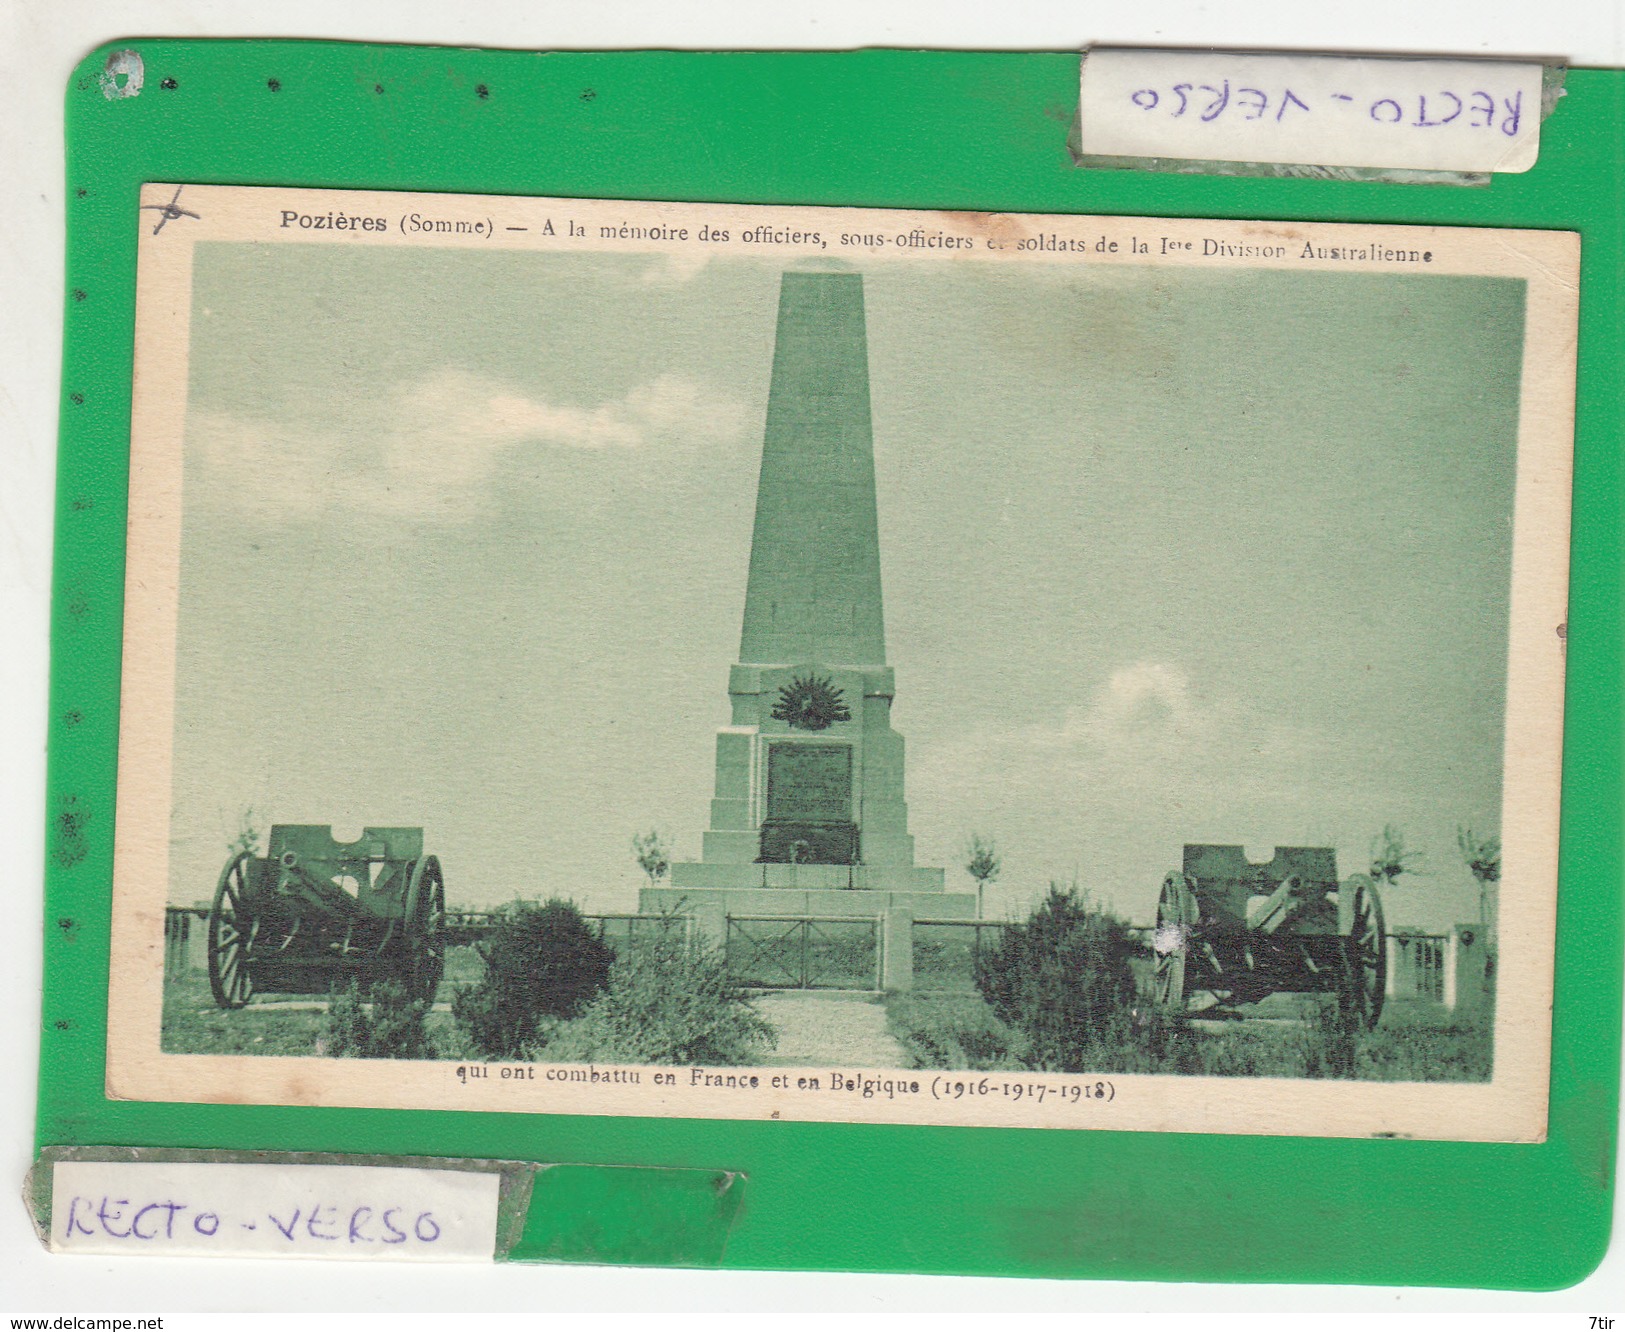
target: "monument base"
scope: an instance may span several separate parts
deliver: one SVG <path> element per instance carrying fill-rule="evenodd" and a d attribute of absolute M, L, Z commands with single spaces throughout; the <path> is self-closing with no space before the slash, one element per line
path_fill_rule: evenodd
<path fill-rule="evenodd" d="M 827 890 L 944 894 L 945 870 L 898 864 L 801 864 L 750 862 L 680 862 L 671 866 L 671 888 L 685 890 L 774 891 Z"/>
<path fill-rule="evenodd" d="M 645 914 L 673 912 L 694 916 L 702 929 L 718 943 L 722 940 L 723 930 L 712 925 L 725 923 L 727 917 L 882 917 L 893 911 L 908 911 L 914 920 L 975 920 L 977 899 L 973 893 L 921 892 L 802 888 L 744 889 L 685 888 L 675 886 L 640 890 L 639 911 Z"/>

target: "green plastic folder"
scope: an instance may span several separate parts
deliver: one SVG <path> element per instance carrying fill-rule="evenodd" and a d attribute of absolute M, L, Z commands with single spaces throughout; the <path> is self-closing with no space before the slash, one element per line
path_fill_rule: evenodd
<path fill-rule="evenodd" d="M 1551 1289 L 1583 1279 L 1606 1251 L 1613 1199 L 1621 1044 L 1621 572 L 1625 234 L 1624 73 L 1570 69 L 1531 170 L 1476 185 L 1079 167 L 1068 146 L 1079 97 L 1077 55 L 882 51 L 831 53 L 541 53 L 304 42 L 128 40 L 87 55 L 67 85 L 67 276 L 52 628 L 44 1010 L 36 1145 L 51 1158 L 159 1147 L 189 1159 L 444 1160 L 503 1162 L 506 1260 L 1189 1281 L 1372 1283 Z M 152 182 L 613 200 L 1534 229 L 1580 234 L 1579 341 L 1549 1117 L 1544 1142 L 1525 1143 L 880 1123 L 147 1101 L 109 1098 L 106 1060 L 139 236 L 168 215 L 139 209 Z M 784 681 L 787 724 L 825 729 L 882 689 L 835 675 Z M 802 808 L 765 875 L 796 869 L 808 842 L 844 848 L 842 825 Z M 129 96 L 125 50 L 139 55 L 140 93 Z M 761 587 L 795 587 L 796 574 L 779 570 Z M 547 1166 L 517 1186 L 514 1162 Z M 1256 918 L 1275 929 L 1281 901 Z M 751 348 L 765 376 L 771 347 Z"/>

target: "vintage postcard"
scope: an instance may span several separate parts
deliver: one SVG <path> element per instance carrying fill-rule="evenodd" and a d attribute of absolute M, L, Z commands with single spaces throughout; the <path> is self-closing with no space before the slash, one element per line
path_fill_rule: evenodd
<path fill-rule="evenodd" d="M 941 213 L 216 187 L 162 182 L 142 193 L 107 1090 L 140 1100 L 1522 1141 L 1544 1137 L 1550 1044 L 1579 243 L 1572 233 L 1184 219 Z"/>

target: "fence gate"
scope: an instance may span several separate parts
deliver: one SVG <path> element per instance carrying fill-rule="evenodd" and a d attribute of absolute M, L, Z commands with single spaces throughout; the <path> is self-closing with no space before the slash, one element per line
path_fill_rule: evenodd
<path fill-rule="evenodd" d="M 730 977 L 738 984 L 763 989 L 829 989 L 875 991 L 881 990 L 881 939 L 878 919 L 871 917 L 806 917 L 730 916 L 727 921 L 726 956 Z"/>

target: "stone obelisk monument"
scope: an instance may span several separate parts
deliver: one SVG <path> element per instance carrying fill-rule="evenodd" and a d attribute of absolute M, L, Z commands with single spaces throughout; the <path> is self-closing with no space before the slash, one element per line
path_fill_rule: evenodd
<path fill-rule="evenodd" d="M 904 794 L 904 741 L 890 725 L 895 676 L 886 662 L 862 277 L 850 272 L 786 272 L 782 284 L 739 658 L 728 678 L 733 721 L 717 735 L 715 791 L 700 860 L 673 864 L 670 887 L 643 891 L 644 910 L 671 908 L 681 901 L 715 937 L 729 915 L 969 917 L 975 913 L 975 895 L 945 893 L 943 870 L 916 866 Z"/>

